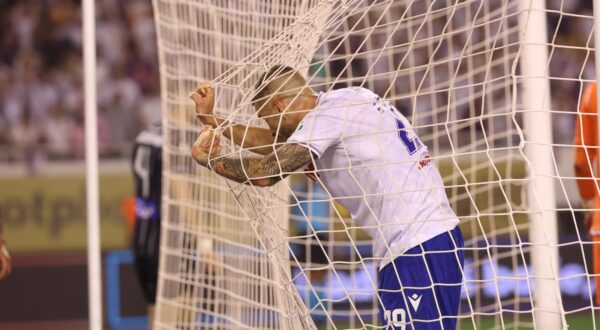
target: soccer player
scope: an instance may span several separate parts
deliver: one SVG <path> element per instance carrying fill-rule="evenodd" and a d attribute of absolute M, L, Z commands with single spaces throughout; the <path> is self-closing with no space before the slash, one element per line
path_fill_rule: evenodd
<path fill-rule="evenodd" d="M 10 274 L 12 269 L 11 264 L 11 259 L 4 238 L 3 231 L 3 227 L 0 222 L 0 281 L 6 279 Z"/>
<path fill-rule="evenodd" d="M 153 320 L 157 286 L 160 237 L 160 211 L 162 188 L 162 131 L 159 123 L 140 133 L 136 139 L 133 154 L 133 171 L 135 178 L 135 215 L 136 219 L 135 224 L 133 247 L 135 259 L 135 268 L 146 299 L 148 308 L 149 324 L 151 325 Z"/>
<path fill-rule="evenodd" d="M 192 149 L 192 156 L 198 163 L 231 180 L 258 186 L 271 186 L 302 167 L 310 167 L 304 172 L 314 176 L 324 187 L 330 196 L 347 209 L 354 219 L 373 239 L 373 253 L 380 261 L 378 296 L 380 318 L 388 329 L 455 329 L 462 281 L 463 241 L 458 225 L 459 221 L 450 206 L 443 187 L 442 179 L 427 150 L 416 135 L 406 118 L 389 103 L 367 89 L 355 87 L 335 90 L 317 95 L 298 72 L 288 67 L 275 66 L 261 77 L 257 85 L 253 104 L 270 129 L 236 125 L 222 133 L 239 145 L 263 155 L 259 157 L 219 157 L 221 132 L 210 127 L 224 122 L 213 117 L 214 92 L 208 83 L 203 83 L 190 96 L 196 105 L 196 112 L 205 125 Z"/>
<path fill-rule="evenodd" d="M 574 163 L 575 173 L 578 178 L 577 183 L 580 195 L 582 199 L 582 203 L 586 209 L 600 209 L 600 196 L 597 186 L 593 179 L 593 169 L 599 163 L 598 154 L 598 119 L 597 100 L 596 83 L 591 83 L 585 90 L 582 98 L 580 102 L 579 113 L 576 119 L 576 128 L 573 145 L 578 146 L 582 146 L 575 149 L 574 158 Z M 593 262 L 594 274 L 600 274 L 600 212 L 594 212 L 586 219 L 586 225 L 590 237 L 593 242 Z M 600 289 L 596 289 L 596 304 L 600 306 Z M 600 277 L 595 275 L 596 288 L 600 288 Z"/>

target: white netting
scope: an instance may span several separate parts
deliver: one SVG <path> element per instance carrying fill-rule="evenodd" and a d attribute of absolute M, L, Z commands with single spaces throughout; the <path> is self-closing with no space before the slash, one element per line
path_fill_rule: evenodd
<path fill-rule="evenodd" d="M 230 194 L 223 181 L 209 172 L 194 165 L 189 155 L 190 142 L 194 140 L 198 130 L 197 121 L 191 114 L 187 96 L 200 80 L 214 78 L 291 23 L 312 1 L 306 1 L 292 7 L 289 3 L 267 5 L 259 1 L 240 3 L 233 1 L 194 2 L 158 0 L 154 2 L 161 60 L 161 80 L 163 88 L 163 105 L 169 114 L 165 117 L 164 178 L 165 201 L 161 247 L 161 267 L 156 324 L 157 328 L 182 328 L 205 327 L 210 324 L 236 329 L 262 327 L 268 324 L 274 328 L 296 328 L 304 322 L 291 315 L 289 305 L 297 304 L 282 292 L 282 271 L 269 262 L 265 252 L 247 219 L 257 215 L 245 213 L 238 207 L 238 203 L 272 203 L 268 199 L 250 192 L 241 192 L 236 196 Z M 287 230 L 286 210 L 275 210 L 262 215 L 275 220 L 275 225 L 265 230 Z M 287 252 L 281 240 L 279 254 L 279 258 L 286 259 Z M 259 228 L 256 233 L 264 235 L 264 228 Z M 273 190 L 273 194 L 284 190 L 280 187 Z M 272 237 L 283 237 L 280 232 Z"/>
<path fill-rule="evenodd" d="M 550 117 L 529 117 L 574 125 L 574 104 L 549 99 L 550 90 L 576 89 L 574 100 L 580 95 L 592 52 L 590 28 L 578 45 L 559 39 L 562 21 L 589 26 L 592 16 L 572 14 L 563 2 L 543 13 L 526 0 L 412 1 L 371 0 L 255 1 L 231 0 L 197 1 L 154 0 L 160 50 L 165 132 L 165 196 L 157 328 L 270 328 L 295 329 L 322 326 L 329 328 L 358 328 L 381 325 L 377 308 L 377 262 L 371 253 L 372 240 L 319 183 L 297 174 L 269 189 L 229 182 L 194 164 L 188 152 L 200 129 L 187 95 L 202 80 L 212 80 L 216 88 L 216 115 L 235 123 L 266 127 L 257 117 L 251 103 L 257 78 L 275 64 L 293 67 L 306 76 L 311 88 L 324 92 L 351 86 L 365 87 L 390 102 L 407 117 L 439 167 L 451 205 L 461 221 L 465 242 L 465 278 L 458 327 L 527 328 L 541 326 L 533 311 L 559 322 L 572 313 L 592 310 L 591 265 L 586 265 L 584 254 L 589 253 L 580 232 L 560 246 L 565 249 L 575 246 L 585 270 L 559 277 L 557 261 L 550 248 L 558 249 L 549 231 L 537 230 L 538 240 L 531 242 L 532 233 L 552 220 L 556 212 L 565 209 L 567 226 L 574 227 L 574 208 L 578 207 L 571 172 L 563 172 L 573 147 L 560 131 L 552 154 L 549 140 L 540 153 L 551 161 L 541 171 L 531 156 L 539 145 L 537 137 L 529 139 L 528 130 L 537 129 L 524 117 L 547 110 Z M 548 15 L 556 28 L 549 36 L 549 58 L 541 73 L 522 68 L 524 54 L 534 52 L 546 43 L 525 45 L 535 14 Z M 571 306 L 560 301 L 553 290 L 559 288 L 559 284 L 577 279 L 587 293 L 587 303 Z M 534 299 L 534 281 L 550 278 L 549 306 Z M 552 181 L 548 187 L 557 186 L 559 207 L 544 200 L 544 191 L 535 191 L 540 179 Z M 527 100 L 524 89 L 531 79 L 541 80 L 542 101 Z M 532 245 L 548 255 L 547 268 L 532 269 Z M 252 153 L 224 140 L 226 154 L 235 157 Z M 552 62 L 568 57 L 570 71 Z"/>

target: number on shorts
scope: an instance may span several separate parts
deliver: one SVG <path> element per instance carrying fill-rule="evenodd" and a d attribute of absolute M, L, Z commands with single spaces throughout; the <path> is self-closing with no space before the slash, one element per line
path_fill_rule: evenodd
<path fill-rule="evenodd" d="M 391 322 L 393 326 L 402 329 L 400 330 L 405 330 L 406 322 L 405 317 L 406 319 L 406 313 L 404 309 L 398 308 L 400 309 L 394 309 L 393 311 L 387 310 L 385 310 L 385 315 L 386 323 Z"/>

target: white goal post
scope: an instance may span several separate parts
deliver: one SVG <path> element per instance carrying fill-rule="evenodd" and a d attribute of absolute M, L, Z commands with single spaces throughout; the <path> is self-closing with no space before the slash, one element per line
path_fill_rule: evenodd
<path fill-rule="evenodd" d="M 460 220 L 465 239 L 465 265 L 458 327 L 519 329 L 526 328 L 553 329 L 566 328 L 569 315 L 594 312 L 593 270 L 589 262 L 590 246 L 585 234 L 576 229 L 576 239 L 559 242 L 558 211 L 569 226 L 577 227 L 575 213 L 581 209 L 571 168 L 574 145 L 552 135 L 556 120 L 574 126 L 578 100 L 591 77 L 585 75 L 594 55 L 592 31 L 581 37 L 585 45 L 572 45 L 558 37 L 562 21 L 570 20 L 586 26 L 599 20 L 590 15 L 571 12 L 561 0 L 559 7 L 546 8 L 545 0 L 292 0 L 270 1 L 248 0 L 153 0 L 159 47 L 164 131 L 163 202 L 160 267 L 155 329 L 279 329 L 384 327 L 378 316 L 377 281 L 377 260 L 371 252 L 372 240 L 320 183 L 297 173 L 270 188 L 233 183 L 194 163 L 189 153 L 201 127 L 188 96 L 202 80 L 210 80 L 216 91 L 215 115 L 228 121 L 220 130 L 229 130 L 236 124 L 266 127 L 251 105 L 257 79 L 274 65 L 285 65 L 301 71 L 314 91 L 327 93 L 338 88 L 357 86 L 372 90 L 405 115 L 439 167 L 450 203 Z M 561 276 L 559 251 L 572 245 L 578 248 L 585 272 Z M 560 286 L 574 279 L 585 285 L 588 303 L 571 307 L 564 299 Z M 577 91 L 570 108 L 552 98 L 551 91 L 566 86 Z M 223 138 L 224 154 L 234 157 L 254 154 Z M 577 73 L 553 71 L 554 61 L 566 57 Z"/>
<path fill-rule="evenodd" d="M 531 244 L 531 260 L 532 268 L 531 275 L 534 279 L 534 308 L 535 326 L 541 329 L 567 328 L 563 311 L 559 286 L 558 243 L 556 212 L 555 181 L 556 172 L 554 165 L 552 147 L 552 132 L 550 92 L 547 42 L 545 0 L 521 1 L 521 8 L 525 13 L 520 24 L 522 32 L 520 64 L 522 78 L 523 100 L 524 107 L 523 118 L 526 145 L 524 149 L 526 161 L 530 163 L 528 171 L 532 180 L 528 188 L 527 196 L 530 210 L 529 219 L 529 232 Z"/>

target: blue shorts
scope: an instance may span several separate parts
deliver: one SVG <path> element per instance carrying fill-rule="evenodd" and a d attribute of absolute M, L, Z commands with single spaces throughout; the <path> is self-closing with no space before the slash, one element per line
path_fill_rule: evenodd
<path fill-rule="evenodd" d="M 457 227 L 452 230 L 434 237 L 418 246 L 412 248 L 381 269 L 379 276 L 378 292 L 380 321 L 383 325 L 387 325 L 386 329 L 456 329 L 457 318 L 463 277 L 462 272 L 464 261 L 464 251 L 455 249 L 465 247 L 460 229 Z"/>

